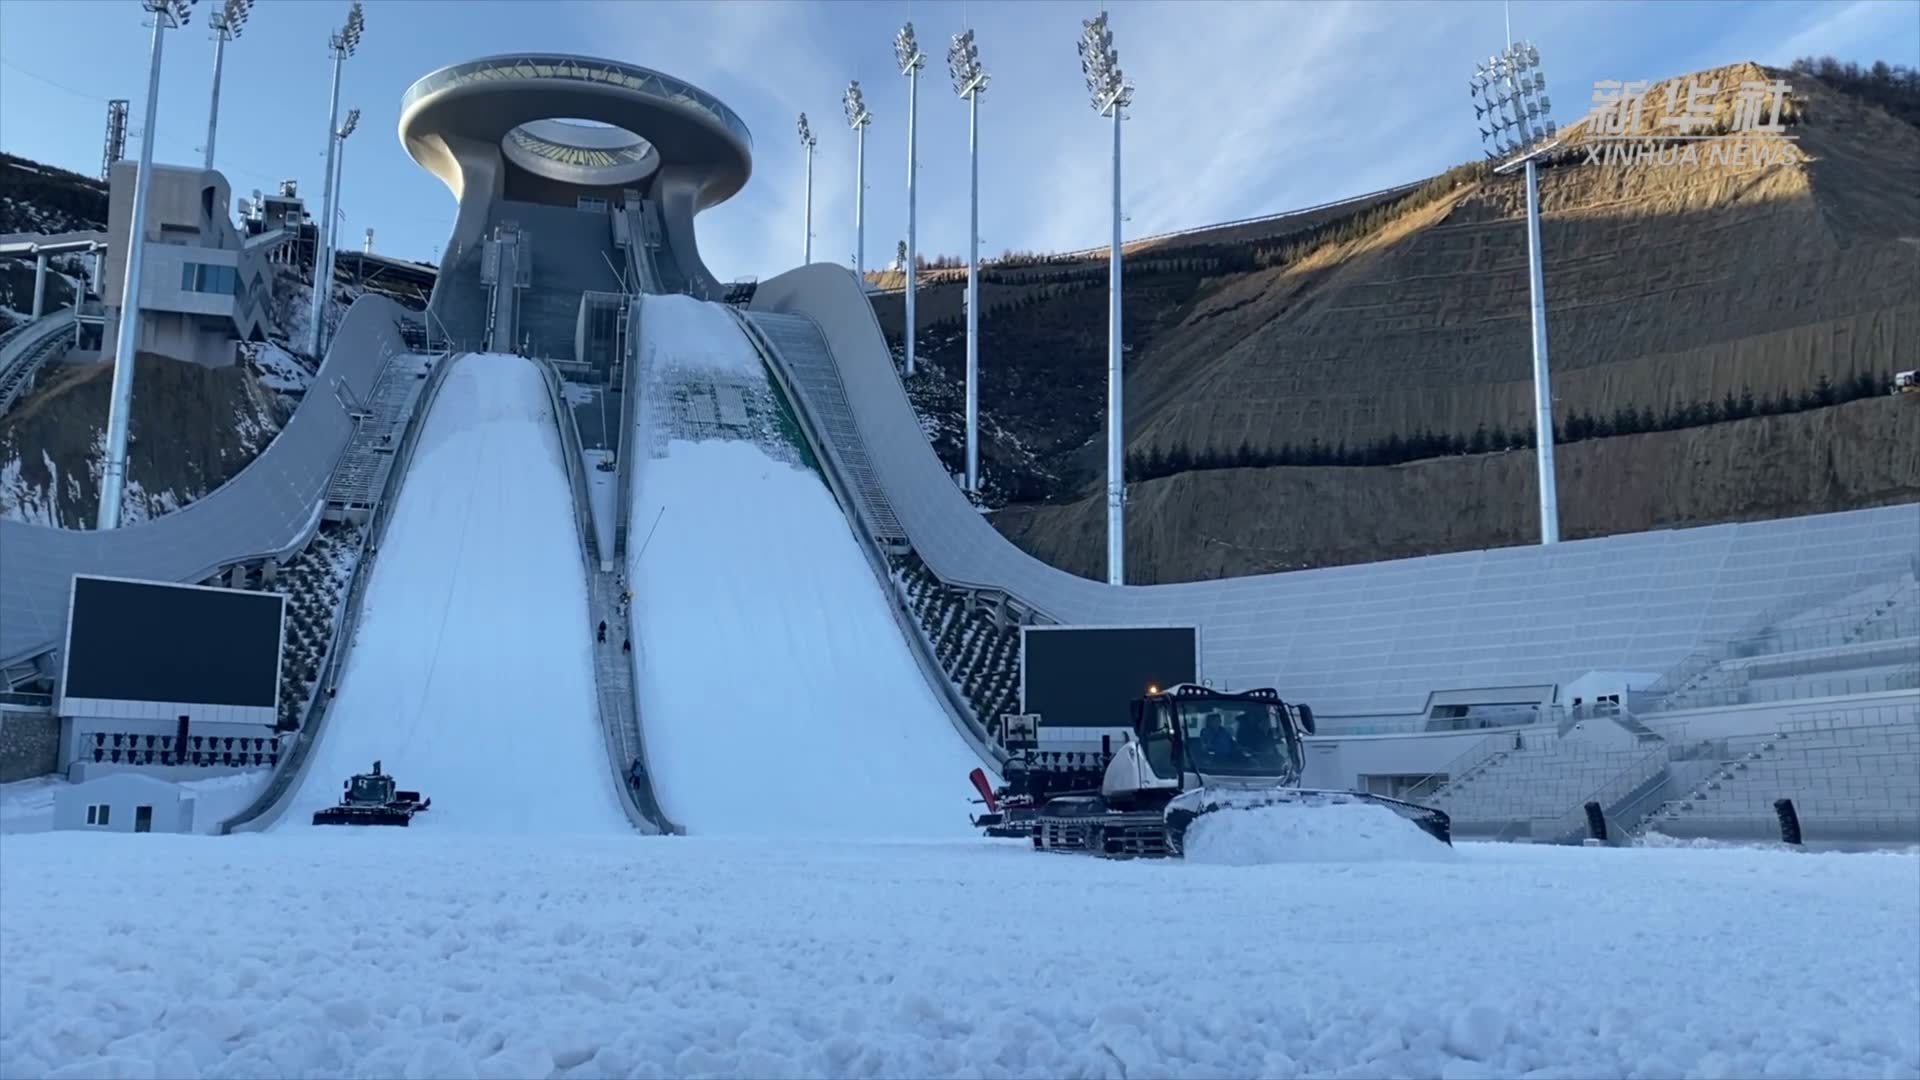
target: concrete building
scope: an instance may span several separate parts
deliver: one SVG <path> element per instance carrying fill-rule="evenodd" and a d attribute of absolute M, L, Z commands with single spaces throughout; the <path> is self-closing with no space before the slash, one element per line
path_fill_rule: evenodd
<path fill-rule="evenodd" d="M 177 784 L 147 776 L 125 772 L 104 775 L 58 790 L 54 795 L 53 829 L 84 831 L 190 833 L 194 832 L 195 797 Z"/>
<path fill-rule="evenodd" d="M 212 366 L 222 366 L 236 362 L 236 341 L 265 341 L 271 322 L 272 274 L 267 255 L 280 236 L 245 237 L 230 217 L 231 194 L 227 179 L 216 171 L 156 164 L 147 210 L 144 276 L 141 281 L 139 351 Z M 122 160 L 111 167 L 107 257 L 100 285 L 107 312 L 101 352 L 110 356 L 117 345 L 118 317 L 138 163 Z"/>

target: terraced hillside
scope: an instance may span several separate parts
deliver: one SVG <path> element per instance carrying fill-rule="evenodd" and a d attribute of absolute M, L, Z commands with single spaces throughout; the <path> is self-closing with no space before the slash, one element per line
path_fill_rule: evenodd
<path fill-rule="evenodd" d="M 1920 363 L 1920 128 L 1808 77 L 1742 64 L 1682 77 L 1720 84 L 1715 110 L 1724 125 L 1741 81 L 1787 78 L 1793 86 L 1789 136 L 1749 136 L 1762 153 L 1659 164 L 1588 163 L 1583 123 L 1541 177 L 1556 425 L 1587 440 L 1562 452 L 1563 532 L 1572 536 L 1835 509 L 1920 497 L 1920 464 L 1886 442 L 1912 432 L 1912 413 L 1891 402 L 1843 402 Z M 1204 232 L 1129 254 L 1127 279 L 1129 450 L 1138 580 L 1177 580 L 1279 565 L 1319 565 L 1525 541 L 1536 529 L 1530 455 L 1490 452 L 1531 443 L 1527 270 L 1521 182 L 1465 167 L 1420 188 L 1288 233 L 1217 240 Z M 997 484 L 1025 504 L 1000 510 L 995 523 L 1034 553 L 1086 573 L 1101 556 L 1097 514 L 1081 503 L 1102 481 L 1105 280 L 1096 257 L 1034 267 L 1017 287 L 1052 293 L 985 310 L 982 402 L 1008 437 L 989 444 L 987 473 L 1020 469 L 1019 455 L 997 462 L 1003 442 L 1033 455 L 1034 482 Z M 924 336 L 930 383 L 954 382 L 965 341 L 938 324 Z M 957 285 L 926 287 L 920 309 L 937 318 Z M 920 387 L 915 398 L 937 406 L 959 395 Z M 1799 161 L 1766 164 L 1789 141 Z M 1661 83 L 1646 98 L 1656 114 L 1666 95 Z M 1758 459 L 1759 445 L 1800 447 Z M 1466 456 L 1401 466 L 1434 454 Z M 885 325 L 892 298 L 878 297 Z"/>

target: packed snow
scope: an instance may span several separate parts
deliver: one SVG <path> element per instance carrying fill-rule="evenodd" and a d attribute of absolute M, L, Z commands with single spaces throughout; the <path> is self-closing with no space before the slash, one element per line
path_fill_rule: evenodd
<path fill-rule="evenodd" d="M 1920 860 L 1909 856 L 1468 845 L 1447 864 L 1380 861 L 1251 867 L 1112 861 L 1038 853 L 1016 842 L 889 844 L 692 837 L 484 837 L 411 829 L 324 830 L 224 838 L 74 834 L 6 837 L 0 878 L 0 1075 L 11 1077 L 938 1077 L 1920 1077 Z"/>
<path fill-rule="evenodd" d="M 844 515 L 818 474 L 775 457 L 756 439 L 688 438 L 647 426 L 670 423 L 657 412 L 638 421 L 631 516 L 635 531 L 628 571 L 633 587 L 642 722 L 657 795 L 668 816 L 694 833 L 926 837 L 970 834 L 968 771 L 979 764 L 924 678 Z M 647 297 L 641 323 L 648 377 L 671 372 L 680 390 L 717 378 L 768 393 L 757 355 L 723 309 L 681 297 Z M 678 390 L 650 394 L 656 405 Z"/>
<path fill-rule="evenodd" d="M 1360 802 L 1317 806 L 1294 804 L 1228 810 L 1200 816 L 1188 829 L 1183 850 L 1189 861 L 1226 865 L 1248 865 L 1285 862 L 1348 862 L 1382 860 L 1448 861 L 1458 856 L 1454 850 L 1436 840 L 1407 819 L 1382 806 Z"/>
<path fill-rule="evenodd" d="M 618 801 L 599 723 L 586 585 L 558 432 L 541 375 L 531 360 L 483 353 L 457 359 L 428 415 L 392 519 L 375 559 L 355 642 L 303 785 L 278 827 L 308 829 L 313 811 L 337 802 L 343 781 L 379 760 L 401 788 L 420 791 L 434 802 L 412 829 L 559 832 L 631 829 Z"/>

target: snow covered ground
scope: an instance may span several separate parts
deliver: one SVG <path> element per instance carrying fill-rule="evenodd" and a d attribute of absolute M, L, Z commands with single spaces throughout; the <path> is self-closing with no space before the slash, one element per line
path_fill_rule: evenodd
<path fill-rule="evenodd" d="M 271 769 L 249 769 L 244 771 L 179 782 L 195 799 L 195 830 L 204 834 L 215 834 L 223 822 L 245 808 L 256 799 L 271 777 Z M 54 800 L 57 791 L 69 784 L 58 775 L 31 778 L 0 785 L 0 834 L 46 832 L 52 829 Z"/>
<path fill-rule="evenodd" d="M 485 353 L 458 359 L 433 406 L 388 531 L 376 557 L 355 643 L 307 778 L 278 827 L 309 830 L 312 811 L 337 802 L 343 780 L 380 759 L 402 788 L 422 791 L 434 804 L 412 829 L 553 832 L 631 830 L 618 802 L 598 721 L 586 587 L 558 436 L 541 376 L 530 360 Z"/>
<path fill-rule="evenodd" d="M 979 764 L 928 687 L 840 510 L 818 474 L 780 459 L 758 402 L 769 394 L 760 361 L 723 308 L 682 297 L 648 297 L 641 321 L 648 391 L 635 434 L 631 560 L 642 721 L 658 796 L 668 815 L 693 833 L 925 837 L 970 834 L 968 770 Z M 702 423 L 708 433 L 734 423 L 736 437 L 688 439 L 666 403 L 709 393 L 716 405 Z"/>
<path fill-rule="evenodd" d="M 1037 853 L 1014 841 L 875 845 L 726 838 L 504 837 L 369 828 L 210 838 L 60 834 L 5 838 L 0 880 L 0 1077 L 719 1077 L 1920 1077 L 1920 859 L 1911 856 L 1465 845 L 1449 861 L 1308 862 L 1250 867 L 1107 861 Z"/>

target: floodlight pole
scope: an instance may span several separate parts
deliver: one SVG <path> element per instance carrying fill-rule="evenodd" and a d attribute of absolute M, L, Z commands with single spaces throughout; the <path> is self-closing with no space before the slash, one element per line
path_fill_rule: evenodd
<path fill-rule="evenodd" d="M 867 288 L 864 270 L 864 140 L 866 124 L 856 124 L 856 177 L 855 222 L 856 233 L 855 260 L 856 275 L 864 292 Z"/>
<path fill-rule="evenodd" d="M 979 397 L 979 223 L 978 122 L 979 90 L 977 86 L 969 94 L 970 216 L 967 292 L 967 342 L 965 384 L 965 434 L 966 446 L 965 479 L 967 492 L 979 493 L 978 419 Z"/>
<path fill-rule="evenodd" d="M 802 266 L 811 264 L 811 244 L 813 236 L 811 223 L 814 150 L 817 140 L 809 128 L 805 114 L 801 113 L 799 124 L 799 135 L 806 156 L 805 167 L 805 176 L 803 257 Z"/>
<path fill-rule="evenodd" d="M 1557 506 L 1557 477 L 1554 458 L 1554 432 L 1552 398 L 1550 387 L 1539 202 L 1535 156 L 1529 155 L 1525 163 L 1526 204 L 1530 289 L 1533 375 L 1536 417 L 1536 440 L 1541 536 L 1541 544 L 1553 544 L 1559 541 L 1559 518 Z"/>
<path fill-rule="evenodd" d="M 908 22 L 895 37 L 896 58 L 909 85 L 909 112 L 907 128 L 907 195 L 908 209 L 905 296 L 905 337 L 904 360 L 905 376 L 911 378 L 916 374 L 915 347 L 916 326 L 917 214 L 916 189 L 917 159 L 917 93 L 918 77 L 925 60 L 913 36 L 912 25 Z"/>
<path fill-rule="evenodd" d="M 908 151 L 907 188 L 908 214 L 905 296 L 905 375 L 910 378 L 914 376 L 916 369 L 915 357 L 917 252 L 916 231 L 917 211 L 916 190 L 917 156 L 917 98 L 918 66 L 911 66 L 908 73 L 909 89 Z"/>
<path fill-rule="evenodd" d="M 331 288 L 331 278 L 323 276 L 331 271 L 329 251 L 333 227 L 334 194 L 333 179 L 335 166 L 339 95 L 342 70 L 349 48 L 343 31 L 329 39 L 334 62 L 332 78 L 322 215 L 316 229 L 315 268 L 311 301 L 311 323 L 308 336 L 309 354 L 317 363 L 321 358 L 324 315 Z"/>
<path fill-rule="evenodd" d="M 803 251 L 803 265 L 811 264 L 811 250 L 812 232 L 811 223 L 814 146 L 810 143 L 806 146 L 805 211 L 805 233 Z"/>
<path fill-rule="evenodd" d="M 336 134 L 336 150 L 333 156 L 334 172 L 330 178 L 329 189 L 332 193 L 334 210 L 329 219 L 329 227 L 338 230 L 340 210 L 338 203 L 343 192 L 344 174 L 344 152 L 346 133 Z M 329 242 L 326 253 L 326 270 L 324 279 L 327 283 L 329 292 L 335 273 L 337 257 L 337 244 Z M 319 334 L 320 347 L 324 348 L 331 338 L 322 322 Z M 337 236 L 337 232 L 330 232 L 330 238 Z M 315 356 L 321 355 L 317 350 Z"/>
<path fill-rule="evenodd" d="M 215 146 L 220 99 L 225 45 L 229 39 L 229 30 L 222 24 L 215 29 L 216 50 L 208 125 L 204 151 L 203 169 L 210 172 L 214 167 Z"/>
<path fill-rule="evenodd" d="M 1122 106 L 1117 93 L 1110 105 L 1113 119 L 1112 192 L 1112 222 L 1109 283 L 1110 291 L 1108 377 L 1109 414 L 1108 419 L 1108 584 L 1125 585 L 1125 484 L 1124 467 L 1122 283 L 1121 140 Z"/>
<path fill-rule="evenodd" d="M 150 70 L 140 155 L 131 212 L 110 398 L 101 489 L 96 524 L 101 531 L 119 527 L 126 474 L 131 402 L 139 331 L 139 292 L 142 274 L 145 230 L 150 189 L 164 33 L 174 15 L 169 5 L 149 0 L 143 5 L 155 19 L 150 49 Z"/>
<path fill-rule="evenodd" d="M 1481 81 L 1475 84 L 1476 91 L 1486 88 L 1489 78 L 1505 81 L 1508 97 L 1500 102 L 1489 98 L 1488 115 L 1496 117 L 1493 132 L 1501 131 L 1500 105 L 1512 105 L 1510 126 L 1518 131 L 1519 143 L 1511 147 L 1495 144 L 1500 154 L 1519 154 L 1495 166 L 1494 173 L 1504 175 L 1521 168 L 1524 172 L 1535 424 L 1541 544 L 1553 544 L 1559 542 L 1559 521 L 1554 450 L 1553 401 L 1550 383 L 1537 160 L 1558 145 L 1554 124 L 1547 118 L 1548 102 L 1544 96 L 1537 102 L 1527 100 L 1529 93 L 1544 88 L 1544 76 L 1536 72 L 1530 88 L 1525 69 L 1539 66 L 1538 51 L 1531 45 L 1514 46 L 1509 35 L 1507 51 L 1481 71 Z M 1483 129 L 1483 140 L 1491 135 Z"/>

